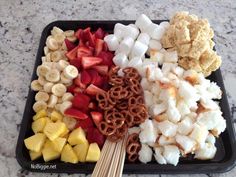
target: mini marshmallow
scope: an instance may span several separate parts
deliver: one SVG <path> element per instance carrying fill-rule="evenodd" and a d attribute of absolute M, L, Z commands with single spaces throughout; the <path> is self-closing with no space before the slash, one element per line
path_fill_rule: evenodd
<path fill-rule="evenodd" d="M 152 105 L 153 103 L 152 99 L 153 95 L 151 92 L 144 90 L 144 98 L 146 106 L 148 106 L 148 107 Z"/>
<path fill-rule="evenodd" d="M 151 81 L 160 81 L 163 77 L 163 75 L 161 69 L 157 67 L 147 67 L 146 74 L 148 80 Z"/>
<path fill-rule="evenodd" d="M 125 55 L 129 55 L 130 52 L 134 44 L 134 39 L 130 37 L 125 37 L 121 42 L 119 45 L 118 50 L 119 52 L 125 54 Z"/>
<path fill-rule="evenodd" d="M 128 66 L 136 68 L 137 67 L 141 66 L 142 64 L 142 59 L 139 57 L 135 57 L 133 58 L 129 61 Z"/>
<path fill-rule="evenodd" d="M 215 136 L 219 136 L 220 133 L 224 132 L 224 131 L 226 128 L 226 121 L 222 116 L 218 118 L 216 126 L 213 128 L 212 133 L 214 133 Z"/>
<path fill-rule="evenodd" d="M 171 62 L 176 63 L 178 60 L 178 56 L 177 51 L 167 51 L 166 53 L 165 51 L 164 60 L 166 62 Z"/>
<path fill-rule="evenodd" d="M 158 123 L 158 128 L 160 129 L 161 133 L 167 137 L 174 137 L 176 135 L 177 129 L 177 125 L 167 120 L 163 121 Z"/>
<path fill-rule="evenodd" d="M 138 41 L 146 45 L 149 45 L 150 37 L 147 33 L 140 33 L 137 39 L 137 41 Z"/>
<path fill-rule="evenodd" d="M 177 141 L 178 145 L 180 145 L 184 152 L 184 154 L 187 154 L 194 151 L 195 150 L 196 142 L 192 139 L 187 136 L 182 135 L 178 135 L 178 133 L 175 138 L 176 138 L 176 143 Z"/>
<path fill-rule="evenodd" d="M 121 53 L 118 54 L 113 57 L 113 61 L 115 65 L 120 66 L 118 67 L 123 68 L 127 67 L 129 62 L 127 56 L 125 54 Z"/>
<path fill-rule="evenodd" d="M 210 132 L 207 137 L 206 142 L 214 145 L 216 141 L 216 139 Z"/>
<path fill-rule="evenodd" d="M 134 45 L 132 49 L 131 54 L 134 58 L 134 56 L 142 57 L 144 55 L 148 48 L 148 46 L 138 41 L 137 40 L 134 44 Z"/>
<path fill-rule="evenodd" d="M 152 39 L 151 39 L 149 43 L 149 48 L 152 50 L 159 50 L 157 51 L 161 50 L 162 46 L 160 42 L 156 40 Z"/>
<path fill-rule="evenodd" d="M 183 135 L 187 135 L 192 131 L 193 127 L 193 122 L 191 118 L 189 117 L 185 117 L 182 121 L 178 123 L 178 127 L 177 131 L 178 133 Z"/>
<path fill-rule="evenodd" d="M 165 159 L 162 154 L 164 150 L 164 148 L 162 147 L 155 147 L 154 149 L 155 153 L 154 156 L 156 160 L 159 164 L 166 164 L 167 163 Z"/>
<path fill-rule="evenodd" d="M 195 151 L 195 155 L 194 158 L 202 160 L 206 160 L 214 158 L 215 154 L 216 154 L 216 150 L 217 150 L 215 146 L 214 145 L 209 143 L 205 143 L 203 147 Z"/>
<path fill-rule="evenodd" d="M 164 54 L 159 51 L 150 49 L 150 58 L 153 62 L 154 61 L 158 62 L 158 64 L 162 65 L 164 60 Z"/>
<path fill-rule="evenodd" d="M 170 87 L 166 89 L 162 89 L 159 96 L 159 99 L 165 102 L 168 102 L 170 100 L 176 100 L 176 88 L 174 86 L 170 86 Z"/>
<path fill-rule="evenodd" d="M 153 154 L 152 150 L 149 146 L 145 144 L 141 144 L 141 149 L 138 153 L 139 157 L 139 159 L 142 163 L 146 163 L 151 161 L 152 159 L 152 154 Z"/>
<path fill-rule="evenodd" d="M 141 32 L 145 32 L 150 24 L 152 24 L 152 21 L 145 15 L 143 14 L 139 16 L 136 21 L 135 24 L 141 31 Z"/>
<path fill-rule="evenodd" d="M 141 131 L 139 135 L 139 139 L 141 143 L 155 143 L 155 142 L 157 138 L 157 134 L 156 130 L 153 125 L 152 121 L 148 119 L 146 119 L 144 123 L 140 124 Z"/>
<path fill-rule="evenodd" d="M 163 135 L 161 135 L 158 140 L 158 144 L 161 146 L 169 145 L 177 143 L 176 142 L 174 137 L 167 137 Z"/>
<path fill-rule="evenodd" d="M 178 67 L 172 68 L 173 73 L 177 75 L 177 76 L 181 78 L 182 77 L 184 73 L 184 69 L 182 67 L 176 66 Z"/>
<path fill-rule="evenodd" d="M 118 75 L 119 76 L 124 77 L 124 73 L 122 69 L 119 69 L 117 73 Z"/>
<path fill-rule="evenodd" d="M 157 96 L 157 99 L 159 94 L 160 94 L 161 89 L 159 85 L 159 83 L 156 83 L 156 82 L 152 84 L 151 87 L 151 91 L 154 95 L 155 99 Z M 159 100 L 159 99 L 158 98 L 158 100 Z"/>
<path fill-rule="evenodd" d="M 120 42 L 121 41 L 125 35 L 125 30 L 126 26 L 120 23 L 116 23 L 114 27 L 114 34 L 117 38 Z"/>
<path fill-rule="evenodd" d="M 200 148 L 204 146 L 204 144 L 209 132 L 208 131 L 205 125 L 200 125 L 196 123 L 193 126 L 193 130 L 189 136 L 191 138 L 195 140 L 198 144 L 198 145 Z"/>
<path fill-rule="evenodd" d="M 207 109 L 212 109 L 212 110 L 216 109 L 220 109 L 219 104 L 218 106 L 217 102 L 212 100 L 207 97 L 201 97 L 200 102 L 203 107 Z"/>
<path fill-rule="evenodd" d="M 139 30 L 136 25 L 132 24 L 129 24 L 129 25 L 125 27 L 125 32 L 124 36 L 126 37 L 130 37 L 134 39 L 135 40 L 139 34 Z"/>
<path fill-rule="evenodd" d="M 174 123 L 176 123 L 180 120 L 181 116 L 178 110 L 175 106 L 169 104 L 168 108 L 166 114 L 167 112 L 168 117 L 168 121 L 169 120 Z"/>
<path fill-rule="evenodd" d="M 218 85 L 214 82 L 211 82 L 208 88 L 207 89 L 208 93 L 210 94 L 212 99 L 221 99 L 222 95 L 222 92 L 219 86 L 216 86 Z"/>
<path fill-rule="evenodd" d="M 133 127 L 128 129 L 128 133 L 131 134 L 135 133 L 139 134 L 141 130 L 140 127 Z"/>
<path fill-rule="evenodd" d="M 180 154 L 180 152 L 177 146 L 173 145 L 166 145 L 165 147 L 164 145 L 164 150 L 163 155 L 167 162 L 167 163 L 172 164 L 175 166 L 176 166 L 179 160 Z"/>
<path fill-rule="evenodd" d="M 144 77 L 145 78 L 142 78 L 140 83 L 144 91 L 145 90 L 150 90 L 151 89 L 149 81 Z"/>
<path fill-rule="evenodd" d="M 165 32 L 165 28 L 162 26 L 161 26 L 153 23 L 149 25 L 147 29 L 147 33 L 149 34 L 152 39 L 161 40 L 161 39 L 163 36 Z"/>
<path fill-rule="evenodd" d="M 119 42 L 117 37 L 115 35 L 111 34 L 106 36 L 105 36 L 104 40 L 107 44 L 108 47 L 110 51 L 114 51 L 117 50 L 118 46 L 119 46 Z"/>
<path fill-rule="evenodd" d="M 177 108 L 181 116 L 183 117 L 191 112 L 189 108 L 185 102 L 184 100 L 179 100 L 177 104 Z"/>
<path fill-rule="evenodd" d="M 197 122 L 203 125 L 205 125 L 208 130 L 211 130 L 217 125 L 218 121 L 219 120 L 220 120 L 222 116 L 221 117 L 222 112 L 219 110 L 211 110 L 209 111 L 200 113 L 197 118 Z"/>
<path fill-rule="evenodd" d="M 166 21 L 164 21 L 160 23 L 159 26 L 164 27 L 166 30 L 170 25 L 170 23 Z"/>
<path fill-rule="evenodd" d="M 177 67 L 177 63 L 170 63 L 164 62 L 162 66 L 162 71 L 164 75 L 166 75 L 173 69 Z"/>
<path fill-rule="evenodd" d="M 176 88 L 178 88 L 180 83 L 180 81 L 178 77 L 173 73 L 169 73 L 168 72 L 167 77 Z"/>
<path fill-rule="evenodd" d="M 163 102 L 163 103 L 153 105 L 151 109 L 152 109 L 152 113 L 155 117 L 156 116 L 162 113 L 167 110 L 167 106 L 166 103 Z"/>

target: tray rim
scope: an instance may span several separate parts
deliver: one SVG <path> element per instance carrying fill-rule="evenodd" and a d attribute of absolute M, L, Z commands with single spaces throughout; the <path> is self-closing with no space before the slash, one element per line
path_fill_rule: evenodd
<path fill-rule="evenodd" d="M 125 164 L 123 173 L 127 174 L 131 173 L 136 174 L 190 174 L 217 173 L 221 173 L 229 171 L 236 165 L 236 153 L 233 149 L 236 149 L 236 143 L 235 132 L 232 118 L 230 114 L 230 110 L 222 76 L 220 69 L 214 72 L 216 73 L 219 80 L 221 89 L 223 93 L 222 100 L 224 98 L 227 109 L 227 113 L 229 113 L 229 118 L 226 119 L 227 123 L 227 127 L 225 131 L 229 133 L 230 142 L 232 149 L 232 155 L 227 161 L 220 163 L 211 163 L 211 169 L 204 169 L 208 163 L 190 164 L 179 164 L 176 166 L 169 165 L 149 164 L 146 165 L 145 169 L 141 168 L 136 168 L 141 164 Z M 32 93 L 30 86 L 29 85 L 29 89 L 22 118 L 20 129 L 17 141 L 16 152 L 16 158 L 21 167 L 27 170 L 35 172 L 58 173 L 82 173 L 89 174 L 90 169 L 83 169 L 77 168 L 67 171 L 63 169 L 49 169 L 43 170 L 30 168 L 30 164 L 37 165 L 53 165 L 56 163 L 37 163 L 31 161 L 25 162 L 27 161 L 24 157 L 22 152 L 18 150 L 22 150 L 23 144 L 23 139 L 26 132 L 26 126 L 28 125 L 23 123 L 26 121 L 25 115 L 27 112 L 27 106 L 29 103 L 28 95 L 29 97 Z M 48 30 L 60 23 L 82 23 L 91 25 L 104 23 L 108 24 L 121 23 L 125 23 L 125 24 L 134 22 L 134 20 L 57 20 L 48 24 L 42 31 L 40 39 L 34 66 L 31 78 L 31 82 L 36 75 L 37 63 L 41 55 L 42 50 L 45 45 L 43 44 L 46 40 Z M 83 164 L 68 164 L 61 162 L 62 166 L 67 165 L 76 167 L 81 166 L 88 166 L 89 168 L 93 168 L 94 164 L 87 163 Z M 169 20 L 151 20 L 158 23 Z M 157 170 L 156 165 L 159 165 Z M 151 171 L 154 170 L 155 172 Z"/>

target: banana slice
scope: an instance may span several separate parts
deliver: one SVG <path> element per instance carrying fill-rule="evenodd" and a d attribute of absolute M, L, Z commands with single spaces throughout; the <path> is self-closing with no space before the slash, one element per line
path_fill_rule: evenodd
<path fill-rule="evenodd" d="M 55 84 L 52 88 L 52 93 L 57 96 L 60 97 L 62 97 L 66 92 L 66 86 L 64 84 L 58 83 L 59 84 Z"/>
<path fill-rule="evenodd" d="M 49 70 L 45 76 L 47 81 L 52 82 L 58 82 L 60 79 L 60 72 L 56 69 L 51 69 L 50 72 Z"/>
<path fill-rule="evenodd" d="M 66 126 L 69 130 L 73 130 L 75 127 L 77 123 L 77 120 L 73 118 L 69 117 L 65 117 L 67 116 L 63 117 L 63 120 L 62 120 L 66 125 Z"/>
<path fill-rule="evenodd" d="M 61 104 L 56 104 L 54 108 L 55 108 L 56 111 L 60 111 L 60 108 Z"/>
<path fill-rule="evenodd" d="M 46 61 L 49 62 L 51 62 L 51 52 L 47 53 L 45 57 L 46 57 Z"/>
<path fill-rule="evenodd" d="M 71 101 L 74 97 L 72 93 L 68 92 L 67 92 L 62 96 L 62 100 L 63 102 L 67 101 Z"/>
<path fill-rule="evenodd" d="M 64 60 L 61 60 L 57 62 L 57 68 L 59 71 L 63 71 L 65 67 L 69 65 L 69 62 L 68 62 Z"/>
<path fill-rule="evenodd" d="M 69 65 L 65 68 L 64 68 L 63 72 L 65 77 L 69 79 L 73 79 L 77 77 L 78 75 L 78 71 L 76 67 L 72 65 Z"/>
<path fill-rule="evenodd" d="M 69 83 L 63 84 L 67 87 L 68 87 L 72 85 L 73 83 L 73 81 L 72 81 Z"/>
<path fill-rule="evenodd" d="M 50 67 L 45 65 L 41 65 L 39 67 L 38 65 L 36 72 L 38 77 L 39 76 L 45 76 L 50 69 Z"/>
<path fill-rule="evenodd" d="M 42 101 L 47 102 L 49 98 L 49 97 L 48 93 L 41 91 L 39 91 L 35 96 L 35 100 L 38 101 Z"/>
<path fill-rule="evenodd" d="M 58 43 L 57 42 L 54 38 L 50 36 L 50 38 L 49 36 L 46 41 L 46 45 L 50 50 L 54 50 L 53 51 L 58 49 L 59 47 Z"/>
<path fill-rule="evenodd" d="M 62 33 L 63 34 L 58 34 L 54 35 L 54 38 L 58 43 L 60 46 L 62 43 L 65 39 L 66 38 L 64 34 Z"/>
<path fill-rule="evenodd" d="M 46 56 L 49 52 L 49 49 L 46 45 L 44 48 L 44 53 Z"/>
<path fill-rule="evenodd" d="M 68 31 L 64 31 L 65 36 L 68 37 L 74 36 L 74 32 L 75 34 L 74 30 L 66 30 Z"/>
<path fill-rule="evenodd" d="M 43 76 L 39 76 L 38 79 L 38 83 L 39 81 L 40 85 L 44 86 L 47 82 Z"/>
<path fill-rule="evenodd" d="M 43 109 L 46 109 L 47 107 L 47 106 L 46 102 L 42 101 L 38 101 L 34 103 L 33 108 L 34 111 L 37 112 Z"/>
<path fill-rule="evenodd" d="M 74 36 L 71 36 L 66 38 L 71 42 L 74 42 L 78 39 Z"/>
<path fill-rule="evenodd" d="M 48 102 L 48 107 L 50 108 L 54 108 L 54 107 L 57 103 L 58 97 L 52 94 L 51 95 Z"/>
<path fill-rule="evenodd" d="M 62 55 L 60 51 L 55 51 L 51 53 L 51 61 L 53 62 L 57 62 L 61 60 L 62 59 Z"/>
<path fill-rule="evenodd" d="M 41 58 L 42 63 L 46 62 L 46 57 L 44 56 L 42 57 Z"/>
<path fill-rule="evenodd" d="M 56 34 L 63 34 L 65 32 L 63 30 L 59 28 L 54 26 L 52 30 L 51 29 L 51 33 L 54 37 Z"/>
<path fill-rule="evenodd" d="M 60 106 L 60 111 L 63 115 L 64 113 L 64 111 L 72 106 L 72 103 L 70 101 L 67 101 L 63 102 Z"/>
<path fill-rule="evenodd" d="M 43 86 L 43 90 L 48 93 L 51 93 L 52 92 L 52 88 L 54 84 L 50 82 L 48 82 Z"/>
<path fill-rule="evenodd" d="M 64 74 L 63 73 L 62 71 L 60 78 L 61 76 L 61 83 L 66 84 L 70 84 L 72 81 L 72 79 L 70 79 L 66 78 Z"/>
<path fill-rule="evenodd" d="M 39 80 L 35 80 L 31 82 L 31 89 L 34 91 L 39 91 L 43 89 L 42 85 L 39 85 L 41 84 L 37 81 Z"/>
<path fill-rule="evenodd" d="M 50 69 L 52 66 L 53 62 L 49 61 L 50 62 L 47 61 L 45 62 L 43 62 L 42 65 L 45 66 L 49 67 Z"/>

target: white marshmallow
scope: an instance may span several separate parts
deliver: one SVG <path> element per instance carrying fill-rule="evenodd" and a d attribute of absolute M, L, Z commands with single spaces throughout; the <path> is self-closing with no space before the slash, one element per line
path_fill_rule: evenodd
<path fill-rule="evenodd" d="M 216 101 L 214 101 L 210 99 L 206 96 L 207 97 L 201 97 L 200 102 L 203 107 L 207 109 L 212 109 L 212 110 L 216 109 L 220 109 L 219 106 Z"/>
<path fill-rule="evenodd" d="M 113 61 L 115 65 L 120 66 L 118 67 L 123 68 L 127 67 L 129 62 L 127 56 L 125 54 L 121 53 L 118 54 L 113 57 Z"/>
<path fill-rule="evenodd" d="M 204 145 L 206 139 L 208 135 L 208 131 L 205 125 L 200 125 L 196 123 L 193 126 L 193 130 L 189 136 L 189 137 L 193 139 L 197 142 L 199 147 L 202 148 Z"/>
<path fill-rule="evenodd" d="M 188 106 L 187 105 L 184 100 L 179 100 L 177 104 L 177 108 L 181 116 L 183 117 L 191 112 L 190 111 L 190 110 Z"/>
<path fill-rule="evenodd" d="M 167 120 L 160 122 L 157 124 L 159 129 L 160 129 L 161 133 L 167 137 L 174 137 L 176 135 L 177 129 L 177 125 Z"/>
<path fill-rule="evenodd" d="M 206 160 L 214 158 L 214 157 L 216 153 L 216 148 L 213 144 L 207 143 L 205 143 L 203 147 L 200 149 L 196 150 L 194 158 L 202 160 Z"/>
<path fill-rule="evenodd" d="M 177 51 L 167 51 L 166 53 L 165 51 L 164 60 L 166 62 L 171 62 L 176 63 L 178 60 L 178 56 Z"/>
<path fill-rule="evenodd" d="M 210 132 L 207 137 L 206 142 L 214 145 L 216 141 L 216 139 Z"/>
<path fill-rule="evenodd" d="M 139 159 L 142 163 L 146 163 L 151 161 L 152 159 L 152 154 L 153 154 L 152 150 L 149 146 L 145 144 L 141 144 L 141 149 L 138 153 L 139 155 Z"/>
<path fill-rule="evenodd" d="M 130 52 L 132 48 L 134 43 L 134 39 L 130 37 L 125 37 L 121 42 L 119 45 L 118 50 L 120 53 L 124 53 L 125 55 L 129 55 Z"/>
<path fill-rule="evenodd" d="M 151 109 L 152 109 L 152 113 L 155 117 L 156 116 L 164 112 L 165 110 L 166 112 L 167 107 L 166 103 L 163 102 L 163 103 L 153 105 Z"/>
<path fill-rule="evenodd" d="M 159 26 L 164 27 L 166 30 L 170 25 L 170 23 L 166 21 L 164 21 L 160 23 Z"/>
<path fill-rule="evenodd" d="M 137 18 L 137 19 L 135 23 L 135 25 L 142 31 L 140 32 L 145 32 L 150 24 L 152 24 L 152 22 L 146 15 L 142 14 Z"/>
<path fill-rule="evenodd" d="M 163 36 L 165 32 L 165 28 L 162 26 L 161 26 L 153 23 L 149 25 L 147 29 L 148 34 L 149 34 L 152 39 L 161 40 L 161 39 Z"/>
<path fill-rule="evenodd" d="M 166 164 L 167 163 L 165 159 L 162 154 L 164 150 L 163 147 L 155 147 L 154 149 L 155 153 L 154 156 L 156 160 L 159 164 Z"/>
<path fill-rule="evenodd" d="M 222 116 L 218 118 L 217 123 L 215 127 L 213 129 L 214 134 L 217 136 L 221 133 L 224 132 L 225 128 L 226 130 L 226 121 Z"/>
<path fill-rule="evenodd" d="M 180 154 L 178 147 L 174 145 L 166 145 L 165 147 L 164 145 L 164 150 L 163 155 L 167 162 L 167 163 L 172 164 L 175 166 L 176 166 L 179 160 Z"/>
<path fill-rule="evenodd" d="M 153 105 L 153 101 L 152 100 L 153 94 L 151 92 L 144 90 L 144 98 L 146 106 L 148 106 L 148 107 L 152 105 Z"/>
<path fill-rule="evenodd" d="M 139 57 L 135 57 L 133 58 L 129 61 L 128 66 L 136 68 L 136 67 L 140 67 L 142 64 L 142 59 Z"/>
<path fill-rule="evenodd" d="M 162 46 L 160 42 L 156 40 L 152 39 L 151 39 L 149 43 L 149 48 L 152 50 L 159 50 L 157 51 L 161 50 Z"/>
<path fill-rule="evenodd" d="M 117 37 L 115 35 L 111 34 L 106 36 L 105 36 L 104 40 L 107 44 L 108 47 L 110 51 L 114 51 L 117 50 L 118 46 L 119 46 L 119 42 Z"/>
<path fill-rule="evenodd" d="M 176 142 L 174 137 L 167 137 L 163 135 L 161 135 L 158 140 L 158 144 L 161 146 L 169 145 L 177 143 Z"/>
<path fill-rule="evenodd" d="M 166 112 L 168 116 L 168 120 L 169 120 L 174 123 L 176 123 L 180 120 L 181 116 L 178 110 L 175 105 L 170 105 L 169 103 L 168 107 L 167 112 Z"/>
<path fill-rule="evenodd" d="M 120 23 L 116 23 L 114 27 L 114 34 L 120 42 L 120 40 L 122 40 L 125 35 L 125 30 L 126 26 Z"/>
<path fill-rule="evenodd" d="M 149 81 L 144 77 L 142 78 L 140 83 L 144 91 L 145 90 L 150 90 L 151 89 Z"/>
<path fill-rule="evenodd" d="M 118 73 L 117 71 L 118 76 L 124 77 L 124 74 L 122 69 L 119 69 Z"/>
<path fill-rule="evenodd" d="M 154 82 L 151 86 L 151 91 L 154 95 L 155 98 L 158 98 L 159 93 L 160 94 L 161 89 L 159 85 L 159 83 Z M 159 100 L 160 99 L 158 99 L 158 100 Z"/>
<path fill-rule="evenodd" d="M 148 119 L 146 119 L 144 123 L 140 124 L 141 131 L 139 135 L 140 142 L 143 143 L 155 143 L 155 142 L 157 138 L 157 134 L 156 130 L 153 125 L 152 121 Z"/>
<path fill-rule="evenodd" d="M 134 56 L 142 57 L 144 55 L 148 48 L 148 46 L 138 41 L 137 40 L 134 44 L 134 45 L 132 49 L 131 54 L 134 58 Z"/>
<path fill-rule="evenodd" d="M 222 115 L 221 117 L 222 112 L 219 110 L 210 110 L 212 111 L 203 112 L 199 114 L 197 118 L 197 122 L 201 124 L 201 125 L 205 125 L 207 129 L 207 130 L 211 130 L 216 126 L 218 122 L 221 119 Z"/>
<path fill-rule="evenodd" d="M 221 99 L 222 95 L 222 92 L 219 86 L 216 86 L 218 85 L 214 82 L 211 82 L 209 87 L 207 89 L 208 93 L 210 94 L 212 99 Z"/>
<path fill-rule="evenodd" d="M 177 75 L 177 76 L 181 78 L 182 77 L 184 73 L 184 69 L 178 66 L 174 68 L 172 68 L 173 73 Z"/>
<path fill-rule="evenodd" d="M 177 128 L 178 133 L 183 135 L 187 135 L 192 131 L 193 127 L 193 122 L 191 118 L 189 117 L 185 117 L 182 121 L 178 123 L 178 130 Z"/>
<path fill-rule="evenodd" d="M 162 66 L 162 71 L 164 75 L 169 75 L 167 74 L 173 70 L 173 69 L 177 67 L 177 64 L 175 63 L 170 63 L 164 62 Z"/>
<path fill-rule="evenodd" d="M 138 41 L 146 45 L 149 45 L 150 37 L 147 33 L 140 33 L 137 39 L 137 41 Z"/>
<path fill-rule="evenodd" d="M 178 133 L 175 138 L 176 138 L 176 142 L 180 145 L 184 152 L 184 154 L 187 154 L 194 151 L 195 150 L 196 142 L 192 139 L 187 136 L 182 135 L 178 135 Z"/>
<path fill-rule="evenodd" d="M 150 53 L 150 58 L 153 62 L 154 61 L 158 62 L 158 64 L 162 65 L 164 60 L 164 54 L 156 50 L 152 50 L 151 48 Z"/>
<path fill-rule="evenodd" d="M 135 40 L 139 34 L 139 30 L 136 25 L 132 24 L 129 24 L 129 25 L 125 27 L 125 37 L 130 37 L 134 39 Z"/>

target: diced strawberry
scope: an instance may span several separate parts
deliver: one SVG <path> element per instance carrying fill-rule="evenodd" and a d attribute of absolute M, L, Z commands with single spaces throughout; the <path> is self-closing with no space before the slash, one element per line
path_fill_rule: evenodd
<path fill-rule="evenodd" d="M 84 91 L 84 88 L 79 87 L 75 87 L 74 90 L 74 94 L 81 93 Z"/>
<path fill-rule="evenodd" d="M 73 60 L 73 59 L 77 58 L 77 52 L 78 46 L 76 47 L 70 51 L 65 54 L 66 56 L 69 60 Z"/>
<path fill-rule="evenodd" d="M 96 128 L 89 128 L 87 131 L 87 137 L 86 137 L 89 143 L 96 143 L 98 144 L 101 149 L 105 141 L 105 139 L 104 135 L 100 133 L 100 131 Z"/>
<path fill-rule="evenodd" d="M 74 89 L 76 88 L 76 85 L 72 85 L 68 87 L 67 88 L 67 92 L 74 93 Z"/>
<path fill-rule="evenodd" d="M 105 32 L 100 28 L 99 27 L 95 33 L 94 33 L 96 38 L 101 39 L 103 39 L 105 34 Z"/>
<path fill-rule="evenodd" d="M 95 56 L 97 56 L 103 49 L 103 45 L 104 41 L 101 39 L 96 39 L 95 50 Z"/>
<path fill-rule="evenodd" d="M 109 67 L 110 67 L 114 64 L 112 58 L 113 60 L 114 55 L 110 52 L 106 52 L 102 51 L 103 52 L 99 52 L 101 53 L 97 56 L 103 59 L 101 63 L 101 64 L 106 65 Z"/>
<path fill-rule="evenodd" d="M 82 58 L 81 62 L 84 69 L 87 69 L 95 65 L 99 64 L 104 60 L 102 58 L 96 57 L 82 57 Z"/>
<path fill-rule="evenodd" d="M 90 83 L 92 79 L 91 78 L 90 74 L 85 70 L 84 69 L 81 73 L 81 82 L 86 85 Z"/>
<path fill-rule="evenodd" d="M 89 109 L 93 110 L 97 109 L 97 107 L 96 103 L 92 102 L 90 102 L 88 106 Z"/>
<path fill-rule="evenodd" d="M 80 127 L 86 131 L 88 131 L 89 128 L 94 128 L 94 124 L 91 118 L 89 116 L 88 118 L 83 120 L 79 120 L 76 126 L 77 128 Z"/>
<path fill-rule="evenodd" d="M 87 119 L 88 117 L 89 116 L 84 113 L 74 108 L 69 108 L 65 110 L 64 114 L 67 116 L 72 117 L 78 119 Z"/>
<path fill-rule="evenodd" d="M 103 75 L 107 75 L 108 73 L 108 66 L 106 65 L 96 65 L 91 68 L 94 68 L 99 74 Z"/>
<path fill-rule="evenodd" d="M 96 86 L 101 87 L 104 82 L 103 78 L 99 75 L 97 75 L 97 77 L 92 78 L 91 84 L 94 84 Z"/>
<path fill-rule="evenodd" d="M 70 51 L 76 47 L 76 45 L 67 39 L 64 40 L 64 41 L 66 45 L 68 51 Z"/>
<path fill-rule="evenodd" d="M 108 47 L 105 41 L 103 44 L 103 51 L 106 52 L 108 51 Z"/>
<path fill-rule="evenodd" d="M 74 84 L 78 86 L 83 89 L 87 88 L 86 87 L 86 85 L 82 83 L 80 74 L 78 77 L 74 79 Z"/>
<path fill-rule="evenodd" d="M 98 93 L 102 93 L 105 91 L 92 84 L 91 84 L 86 88 L 85 92 L 90 95 L 94 96 Z"/>
<path fill-rule="evenodd" d="M 77 53 L 77 58 L 87 57 L 88 56 L 92 56 L 93 54 L 93 50 L 92 50 L 89 48 L 85 46 L 80 46 L 79 48 L 78 46 Z"/>
<path fill-rule="evenodd" d="M 81 58 L 76 58 L 74 59 L 69 61 L 71 65 L 75 66 L 79 71 L 81 68 Z"/>
<path fill-rule="evenodd" d="M 90 112 L 92 118 L 96 126 L 98 126 L 98 125 L 103 119 L 103 114 L 99 112 L 91 111 L 93 112 Z"/>
<path fill-rule="evenodd" d="M 78 38 L 76 39 L 81 39 L 82 34 L 83 30 L 82 29 L 78 29 L 75 33 L 75 36 Z"/>
<path fill-rule="evenodd" d="M 95 36 L 93 35 L 92 34 L 90 30 L 90 28 L 87 28 L 83 30 L 83 35 L 84 41 L 88 41 L 89 42 L 89 46 L 94 47 L 95 45 Z"/>
<path fill-rule="evenodd" d="M 72 106 L 76 108 L 84 110 L 88 109 L 88 106 L 90 101 L 90 97 L 89 97 L 86 95 L 82 93 L 77 93 L 72 100 Z"/>

